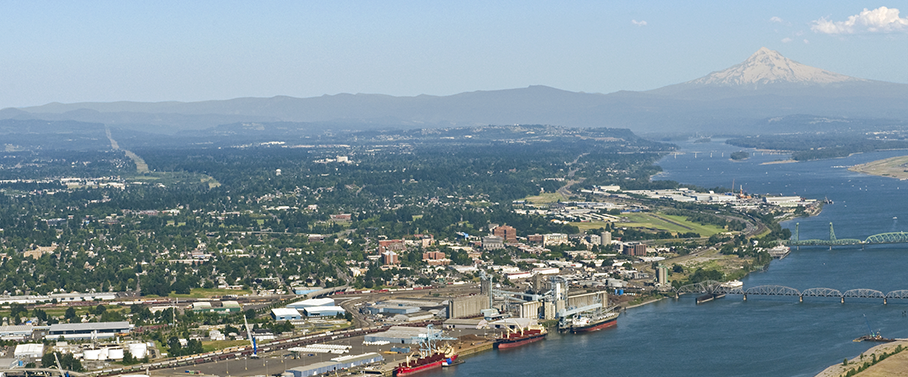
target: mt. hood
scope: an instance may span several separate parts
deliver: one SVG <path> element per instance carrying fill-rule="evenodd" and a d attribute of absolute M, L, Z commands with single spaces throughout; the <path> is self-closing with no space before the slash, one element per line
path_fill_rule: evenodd
<path fill-rule="evenodd" d="M 722 86 L 756 86 L 764 84 L 781 83 L 800 83 L 823 84 L 852 81 L 867 81 L 831 72 L 799 63 L 786 58 L 776 51 L 763 47 L 743 62 L 724 70 L 711 73 L 706 76 L 684 83 L 685 84 L 717 85 Z"/>

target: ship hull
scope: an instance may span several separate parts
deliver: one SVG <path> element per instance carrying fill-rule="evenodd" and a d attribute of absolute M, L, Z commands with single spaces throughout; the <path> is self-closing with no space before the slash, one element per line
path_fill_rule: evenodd
<path fill-rule="evenodd" d="M 593 323 L 583 326 L 579 326 L 571 327 L 570 331 L 575 334 L 579 333 L 583 333 L 596 331 L 616 326 L 617 322 L 617 316 L 616 316 L 609 319 L 607 319 L 601 322 Z"/>
<path fill-rule="evenodd" d="M 442 367 L 445 364 L 451 364 L 457 359 L 457 355 L 454 355 L 449 358 L 444 358 L 427 364 L 409 367 L 410 366 L 400 366 L 394 369 L 394 376 L 408 376 L 420 373 L 426 371 L 431 370 Z"/>
<path fill-rule="evenodd" d="M 519 339 L 503 339 L 496 341 L 495 347 L 499 349 L 505 349 L 518 347 L 527 344 L 539 341 L 545 338 L 547 334 L 543 333 L 530 336 L 525 338 Z"/>

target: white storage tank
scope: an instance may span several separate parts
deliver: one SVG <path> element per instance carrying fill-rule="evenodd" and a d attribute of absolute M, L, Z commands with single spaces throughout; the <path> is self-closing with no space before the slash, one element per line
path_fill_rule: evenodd
<path fill-rule="evenodd" d="M 101 350 L 86 350 L 83 352 L 83 356 L 85 360 L 100 360 L 101 352 Z"/>
<path fill-rule="evenodd" d="M 134 343 L 128 345 L 128 349 L 134 358 L 142 359 L 142 358 L 146 357 L 147 353 L 147 345 L 144 343 Z"/>
<path fill-rule="evenodd" d="M 122 360 L 124 357 L 124 349 L 120 348 L 112 348 L 108 350 L 108 359 L 117 360 Z"/>

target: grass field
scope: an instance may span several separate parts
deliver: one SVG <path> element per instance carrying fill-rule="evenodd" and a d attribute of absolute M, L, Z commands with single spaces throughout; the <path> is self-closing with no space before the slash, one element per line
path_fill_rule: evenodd
<path fill-rule="evenodd" d="M 688 221 L 683 216 L 672 216 L 655 213 L 642 213 L 636 213 L 622 214 L 621 217 L 626 217 L 631 221 L 627 223 L 615 223 L 615 226 L 634 228 L 648 228 L 661 230 L 676 233 L 696 232 L 702 237 L 708 237 L 726 230 L 717 226 L 707 225 L 703 225 Z M 571 223 L 582 231 L 592 229 L 597 229 L 605 226 L 606 222 L 584 222 L 582 223 Z"/>
<path fill-rule="evenodd" d="M 202 341 L 204 351 L 209 352 L 223 349 L 236 346 L 241 346 L 249 344 L 247 340 L 224 340 L 222 341 Z"/>
<path fill-rule="evenodd" d="M 177 298 L 205 298 L 217 296 L 233 295 L 238 296 L 249 294 L 252 292 L 248 290 L 240 290 L 222 289 L 212 288 L 208 289 L 204 288 L 192 288 L 190 294 L 181 294 L 171 293 L 168 297 Z"/>
<path fill-rule="evenodd" d="M 557 202 L 561 200 L 566 200 L 561 194 L 557 193 L 544 193 L 536 196 L 525 197 L 524 200 L 530 203 L 535 204 L 544 204 Z"/>

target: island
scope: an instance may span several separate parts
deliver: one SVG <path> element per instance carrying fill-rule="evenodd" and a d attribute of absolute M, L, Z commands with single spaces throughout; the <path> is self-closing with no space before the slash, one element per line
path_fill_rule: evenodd
<path fill-rule="evenodd" d="M 897 156 L 899 157 L 894 157 L 870 162 L 853 166 L 848 170 L 867 174 L 895 178 L 903 180 L 908 178 L 908 156 Z"/>

